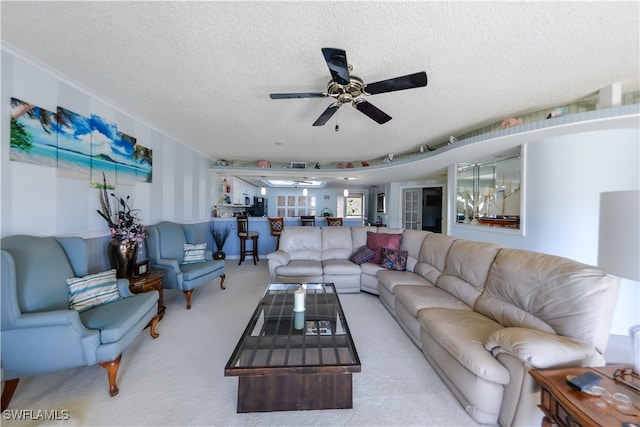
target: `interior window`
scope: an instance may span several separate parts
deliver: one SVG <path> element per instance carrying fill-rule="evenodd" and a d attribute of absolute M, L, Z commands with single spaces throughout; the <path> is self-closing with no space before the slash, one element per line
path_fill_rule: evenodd
<path fill-rule="evenodd" d="M 302 215 L 316 215 L 316 196 L 290 195 L 278 195 L 277 198 L 276 208 L 278 217 L 298 217 Z"/>

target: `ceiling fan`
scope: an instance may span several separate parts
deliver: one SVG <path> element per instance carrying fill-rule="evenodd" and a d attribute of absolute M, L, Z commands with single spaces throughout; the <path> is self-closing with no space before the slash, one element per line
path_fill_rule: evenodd
<path fill-rule="evenodd" d="M 350 103 L 355 108 L 380 124 L 388 122 L 391 117 L 367 101 L 362 96 L 366 96 L 389 92 L 427 86 L 427 80 L 426 71 L 366 84 L 358 77 L 350 75 L 351 68 L 347 62 L 346 52 L 342 49 L 330 48 L 322 48 L 322 52 L 332 77 L 328 84 L 326 92 L 286 93 L 276 93 L 270 94 L 270 99 L 311 98 L 317 98 L 330 97 L 335 99 L 313 124 L 313 126 L 324 126 L 342 104 Z"/>

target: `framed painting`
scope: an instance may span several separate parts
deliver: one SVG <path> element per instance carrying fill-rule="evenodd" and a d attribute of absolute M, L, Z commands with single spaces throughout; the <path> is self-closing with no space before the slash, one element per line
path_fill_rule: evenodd
<path fill-rule="evenodd" d="M 45 166 L 56 167 L 58 154 L 57 148 L 56 125 L 56 114 L 16 98 L 11 98 L 11 127 L 10 150 L 10 160 Z"/>
<path fill-rule="evenodd" d="M 376 212 L 379 213 L 386 213 L 386 193 L 382 192 L 384 193 L 377 193 L 376 200 Z"/>

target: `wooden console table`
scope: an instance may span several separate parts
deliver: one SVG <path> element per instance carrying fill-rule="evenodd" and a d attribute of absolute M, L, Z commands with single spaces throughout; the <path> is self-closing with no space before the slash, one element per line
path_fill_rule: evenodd
<path fill-rule="evenodd" d="M 598 368 L 577 368 L 538 370 L 529 371 L 531 375 L 541 387 L 541 402 L 539 407 L 545 415 L 542 421 L 542 426 L 547 427 L 555 424 L 562 427 L 569 426 L 610 426 L 637 425 L 640 421 L 640 395 L 632 389 L 615 381 L 612 374 L 617 370 L 627 366 L 612 365 Z M 604 388 L 610 393 L 623 393 L 631 398 L 633 407 L 630 414 L 623 414 L 614 407 L 605 405 L 605 410 L 595 403 L 603 404 L 602 399 L 576 390 L 569 386 L 566 379 L 567 375 L 580 375 L 590 370 L 603 378 L 597 385 Z"/>
<path fill-rule="evenodd" d="M 159 292 L 158 307 L 158 313 L 159 319 L 162 319 L 165 313 L 166 308 L 163 303 L 163 287 L 162 280 L 165 274 L 163 270 L 151 270 L 148 274 L 141 276 L 128 278 L 130 291 L 135 294 L 156 290 Z"/>

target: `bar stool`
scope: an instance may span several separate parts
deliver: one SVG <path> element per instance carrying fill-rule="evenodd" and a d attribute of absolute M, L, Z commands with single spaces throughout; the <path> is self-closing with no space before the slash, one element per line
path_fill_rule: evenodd
<path fill-rule="evenodd" d="M 277 238 L 276 242 L 276 246 L 275 250 L 277 251 L 279 248 L 279 238 L 281 234 L 284 227 L 284 218 L 278 217 L 273 218 L 269 217 L 268 219 L 270 224 L 270 235 Z"/>
<path fill-rule="evenodd" d="M 254 231 L 248 231 L 248 216 L 237 216 L 237 226 L 238 236 L 240 240 L 240 257 L 239 266 L 245 259 L 245 255 L 250 254 L 253 258 L 254 265 L 256 265 L 258 260 L 258 241 L 259 233 Z M 246 251 L 246 243 L 250 238 L 252 242 L 252 251 Z"/>
<path fill-rule="evenodd" d="M 315 216 L 300 216 L 301 220 L 301 225 L 304 226 L 315 226 Z"/>
<path fill-rule="evenodd" d="M 330 226 L 342 226 L 343 224 L 343 222 L 342 217 L 326 217 L 327 225 Z"/>

